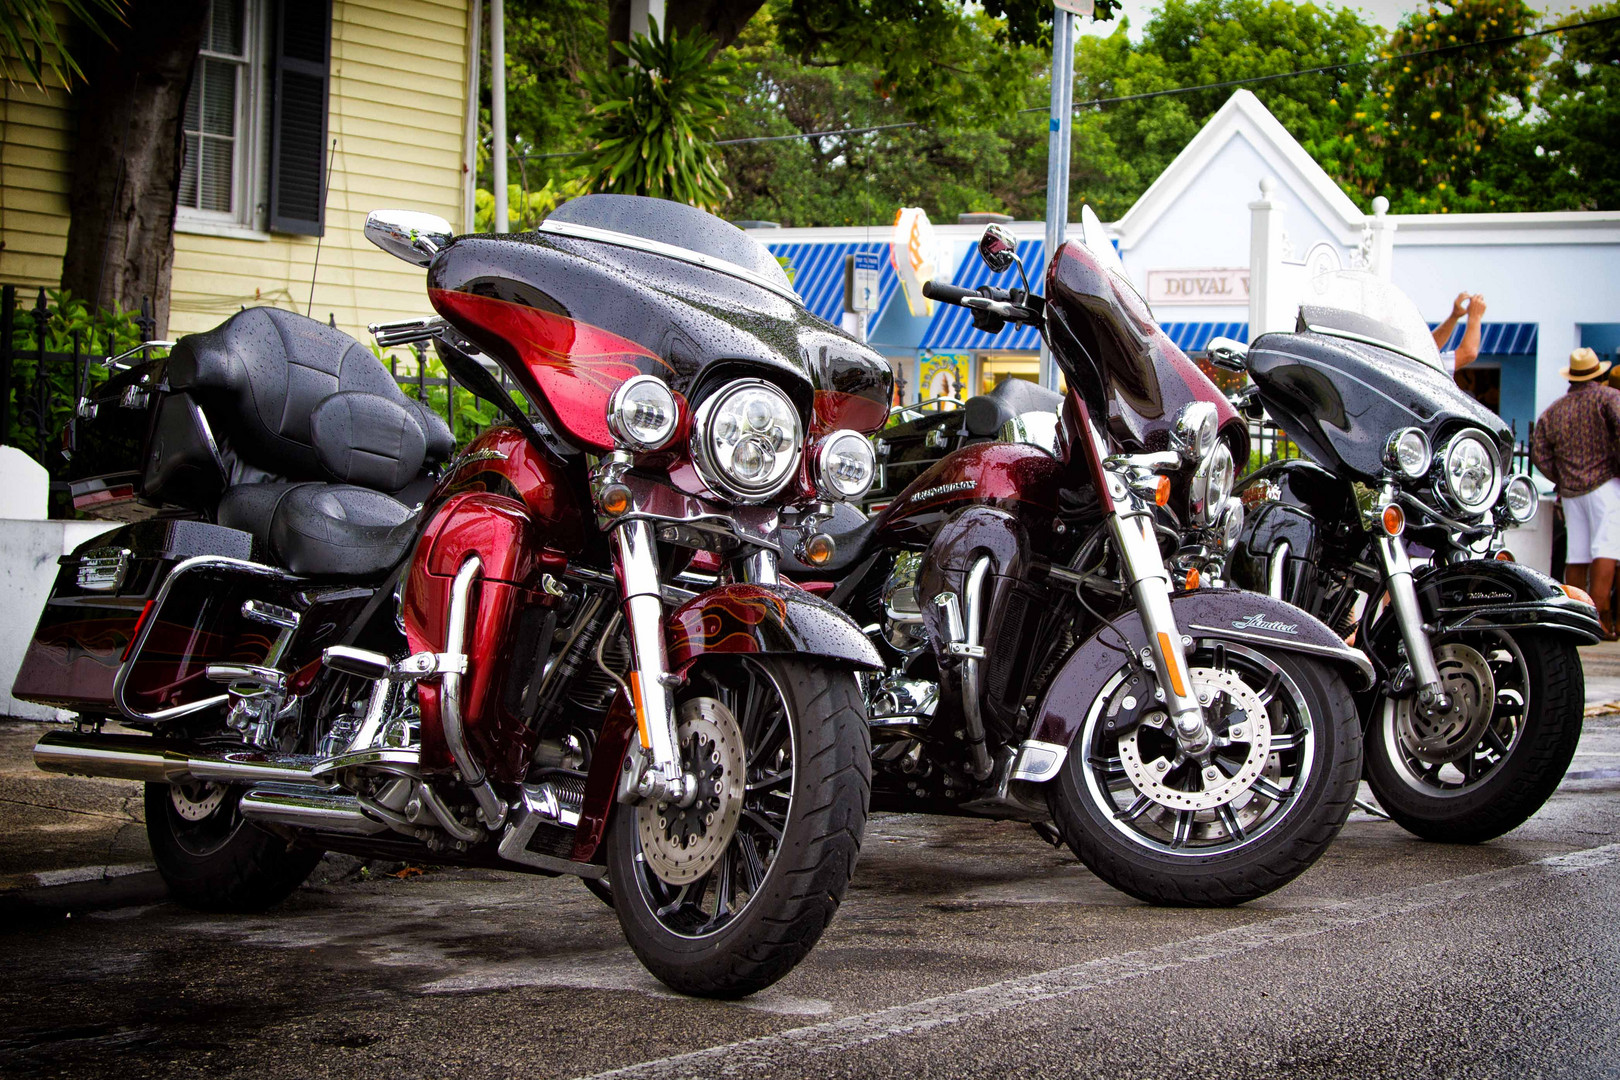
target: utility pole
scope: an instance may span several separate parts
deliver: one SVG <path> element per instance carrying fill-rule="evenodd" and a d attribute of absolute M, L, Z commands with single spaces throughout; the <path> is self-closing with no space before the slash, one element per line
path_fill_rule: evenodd
<path fill-rule="evenodd" d="M 492 95 L 492 189 L 494 200 L 494 232 L 509 233 L 506 143 L 506 71 L 504 49 L 504 0 L 490 0 L 490 40 Z"/>
<path fill-rule="evenodd" d="M 1049 264 L 1066 235 L 1068 204 L 1070 141 L 1072 125 L 1074 58 L 1074 21 L 1077 15 L 1090 14 L 1094 7 L 1093 0 L 1054 0 L 1053 41 L 1053 56 L 1051 68 L 1051 108 L 1049 124 L 1049 148 L 1045 242 L 1046 258 Z M 1058 374 L 1048 347 L 1043 340 L 1040 350 L 1040 383 L 1056 390 L 1058 383 Z"/>

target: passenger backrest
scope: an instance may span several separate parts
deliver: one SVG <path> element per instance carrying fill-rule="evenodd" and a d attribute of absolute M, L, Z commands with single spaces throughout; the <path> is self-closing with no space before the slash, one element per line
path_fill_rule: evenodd
<path fill-rule="evenodd" d="M 190 392 L 200 403 L 216 431 L 226 432 L 236 453 L 262 470 L 291 479 L 326 479 L 311 418 L 323 401 L 340 392 L 363 391 L 397 403 L 421 426 L 426 464 L 444 461 L 453 449 L 453 438 L 442 418 L 402 393 L 387 368 L 356 339 L 315 320 L 275 308 L 252 308 L 239 313 L 212 330 L 180 338 L 171 354 L 167 373 L 171 389 Z M 330 433 L 353 432 L 347 425 L 333 424 Z M 341 456 L 344 447 L 330 447 L 327 456 Z"/>

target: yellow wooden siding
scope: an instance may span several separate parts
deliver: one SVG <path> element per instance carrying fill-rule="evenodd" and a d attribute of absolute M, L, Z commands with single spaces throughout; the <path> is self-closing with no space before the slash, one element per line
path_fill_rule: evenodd
<path fill-rule="evenodd" d="M 337 320 L 338 326 L 366 341 L 365 324 L 429 313 L 423 272 L 377 250 L 361 234 L 366 213 L 375 208 L 401 207 L 439 214 L 458 228 L 463 219 L 463 164 L 467 66 L 468 1 L 462 0 L 334 0 L 328 138 L 337 140 L 311 310 L 311 277 L 318 245 L 315 237 L 219 235 L 176 230 L 169 331 L 173 335 L 209 328 L 244 305 L 270 304 Z M 67 93 L 0 86 L 0 283 L 53 286 L 59 281 L 68 223 L 67 197 L 74 120 Z"/>
<path fill-rule="evenodd" d="M 68 223 L 69 149 L 74 121 L 67 92 L 53 83 L 44 91 L 29 87 L 12 86 L 0 79 L 0 246 L 0 283 L 55 287 L 59 281 Z"/>
<path fill-rule="evenodd" d="M 323 239 L 310 307 L 317 238 L 274 235 L 268 240 L 177 232 L 170 319 L 170 335 L 208 328 L 244 305 L 271 304 L 335 320 L 342 329 L 366 341 L 366 323 L 429 314 L 423 271 L 385 254 L 364 239 L 361 228 L 369 210 L 399 206 L 439 214 L 457 227 L 462 220 L 468 5 L 466 0 L 391 0 L 387 3 L 335 0 L 328 139 L 336 139 Z"/>

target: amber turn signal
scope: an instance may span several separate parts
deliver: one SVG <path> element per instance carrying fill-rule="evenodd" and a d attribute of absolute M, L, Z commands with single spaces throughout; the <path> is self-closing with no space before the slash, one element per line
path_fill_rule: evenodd
<path fill-rule="evenodd" d="M 613 483 L 603 487 L 599 496 L 599 504 L 603 513 L 609 516 L 618 516 L 624 513 L 631 507 L 631 493 L 629 488 L 624 484 Z"/>
<path fill-rule="evenodd" d="M 820 567 L 829 563 L 836 552 L 836 544 L 832 536 L 822 533 L 816 533 L 805 539 L 802 545 L 800 555 L 801 560 L 810 566 Z"/>
<path fill-rule="evenodd" d="M 1170 479 L 1166 476 L 1158 476 L 1154 492 L 1154 500 L 1157 506 L 1163 507 L 1168 503 L 1171 487 Z"/>
<path fill-rule="evenodd" d="M 1389 504 L 1384 507 L 1381 513 L 1381 525 L 1388 536 L 1399 536 L 1404 529 L 1405 520 L 1403 511 L 1396 504 Z"/>
<path fill-rule="evenodd" d="M 1198 589 L 1201 581 L 1201 576 L 1198 568 L 1192 568 L 1187 571 L 1184 586 L 1187 591 Z"/>
<path fill-rule="evenodd" d="M 1508 549 L 1502 549 L 1495 553 L 1494 557 L 1497 561 L 1512 562 L 1516 561 L 1514 556 Z"/>
<path fill-rule="evenodd" d="M 1561 590 L 1570 598 L 1584 604 L 1595 607 L 1595 604 L 1590 594 L 1584 590 L 1574 586 L 1568 585 L 1560 585 Z"/>

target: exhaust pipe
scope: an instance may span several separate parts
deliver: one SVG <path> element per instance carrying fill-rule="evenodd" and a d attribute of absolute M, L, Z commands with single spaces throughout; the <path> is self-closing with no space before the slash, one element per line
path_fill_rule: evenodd
<path fill-rule="evenodd" d="M 58 732 L 45 734 L 34 747 L 35 766 L 46 772 L 114 778 L 153 783 L 175 784 L 202 781 L 247 784 L 266 782 L 313 785 L 319 783 L 310 772 L 317 759 L 290 755 L 273 755 L 249 748 L 216 750 L 154 737 L 80 732 Z"/>
<path fill-rule="evenodd" d="M 243 817 L 255 823 L 280 825 L 321 832 L 361 835 L 373 835 L 390 829 L 386 823 L 367 816 L 354 796 L 293 785 L 275 785 L 255 788 L 242 795 L 239 806 Z"/>

